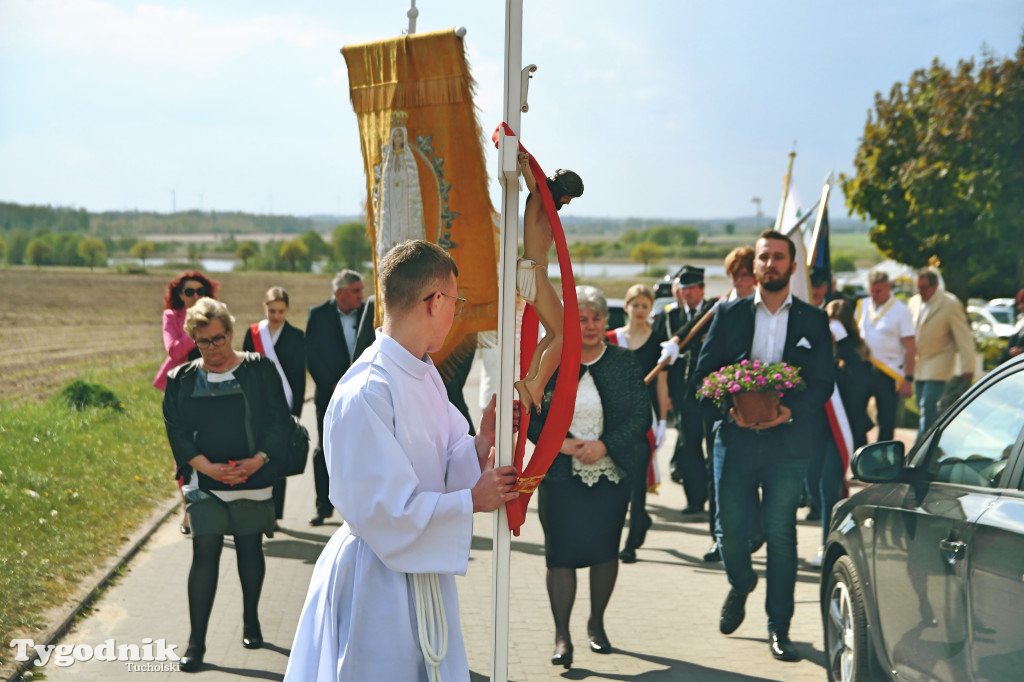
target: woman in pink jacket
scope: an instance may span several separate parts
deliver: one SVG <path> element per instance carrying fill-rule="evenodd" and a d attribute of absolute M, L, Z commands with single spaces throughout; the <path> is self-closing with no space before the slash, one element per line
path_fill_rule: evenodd
<path fill-rule="evenodd" d="M 219 283 L 206 277 L 203 273 L 194 270 L 184 272 L 167 285 L 164 300 L 165 308 L 162 321 L 164 345 L 167 351 L 167 356 L 154 378 L 153 385 L 161 391 L 165 390 L 168 372 L 175 367 L 199 357 L 199 351 L 191 337 L 183 331 L 186 312 L 196 301 L 205 296 L 215 299 Z M 187 535 L 191 532 L 187 515 L 184 515 L 179 531 Z M 179 490 L 182 483 L 179 478 Z"/>

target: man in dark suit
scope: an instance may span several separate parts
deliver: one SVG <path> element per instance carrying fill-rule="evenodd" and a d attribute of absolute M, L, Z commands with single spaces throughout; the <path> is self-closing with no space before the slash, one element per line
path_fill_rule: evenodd
<path fill-rule="evenodd" d="M 768 547 L 766 607 L 771 654 L 779 660 L 794 661 L 800 658 L 787 633 L 793 613 L 797 563 L 796 546 L 796 515 L 810 458 L 822 455 L 814 446 L 816 426 L 835 384 L 831 337 L 825 312 L 791 296 L 788 282 L 796 269 L 794 245 L 784 234 L 767 230 L 756 240 L 754 268 L 758 286 L 754 296 L 725 303 L 718 308 L 699 355 L 696 372 L 698 382 L 724 366 L 750 359 L 772 364 L 782 361 L 798 368 L 807 388 L 784 393 L 777 418 L 762 424 L 745 424 L 733 408 L 724 414 L 711 400 L 700 399 L 701 408 L 716 422 L 713 458 L 720 528 L 719 545 L 731 588 L 721 611 L 720 632 L 728 635 L 737 629 L 744 618 L 746 597 L 756 587 L 757 575 L 752 567 L 749 546 L 751 506 L 758 487 L 763 490 L 762 525 Z"/>
<path fill-rule="evenodd" d="M 319 305 L 311 307 L 306 329 L 308 368 L 316 386 L 314 400 L 317 418 L 318 438 L 313 457 L 313 470 L 316 495 L 316 514 L 309 519 L 310 525 L 319 526 L 333 514 L 334 509 L 329 499 L 329 482 L 323 447 L 323 421 L 334 388 L 353 362 L 373 341 L 373 304 L 363 304 L 363 282 L 360 274 L 351 270 L 342 270 L 335 275 L 333 282 L 334 297 Z"/>
<path fill-rule="evenodd" d="M 667 384 L 675 425 L 679 434 L 670 464 L 671 479 L 682 484 L 688 502 L 682 514 L 701 514 L 708 499 L 708 477 L 705 456 L 705 425 L 695 397 L 696 385 L 694 372 L 706 327 L 694 336 L 685 347 L 678 346 L 693 327 L 713 305 L 713 301 L 704 299 L 705 284 L 703 268 L 685 265 L 675 275 L 672 288 L 677 301 L 667 306 L 654 325 L 654 333 L 663 342 L 672 342 L 671 349 L 678 349 L 679 357 L 664 373 Z"/>

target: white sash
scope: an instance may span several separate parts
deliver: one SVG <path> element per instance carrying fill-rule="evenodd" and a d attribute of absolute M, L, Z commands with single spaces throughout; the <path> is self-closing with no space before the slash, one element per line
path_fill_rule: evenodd
<path fill-rule="evenodd" d="M 263 354 L 273 362 L 281 378 L 289 412 L 291 412 L 293 401 L 293 397 L 292 390 L 279 360 L 276 354 L 270 333 L 268 320 L 265 319 L 259 322 L 259 330 L 260 340 L 263 347 Z"/>

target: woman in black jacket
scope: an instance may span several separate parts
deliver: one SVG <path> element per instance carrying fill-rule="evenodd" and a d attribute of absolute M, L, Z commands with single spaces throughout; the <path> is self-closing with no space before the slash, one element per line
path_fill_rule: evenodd
<path fill-rule="evenodd" d="M 179 664 L 182 671 L 198 670 L 204 658 L 206 633 L 216 588 L 220 557 L 225 534 L 233 534 L 243 595 L 243 647 L 256 649 L 264 645 L 258 616 L 258 604 L 265 571 L 261 534 L 272 530 L 275 521 L 271 486 L 280 476 L 293 423 L 288 411 L 281 380 L 272 361 L 260 355 L 232 350 L 233 318 L 225 304 L 203 297 L 187 311 L 184 328 L 201 352 L 201 358 L 177 367 L 169 372 L 163 405 L 166 430 L 179 473 L 184 479 L 183 490 L 192 533 L 193 559 L 188 579 L 188 595 L 191 632 L 187 649 Z"/>
<path fill-rule="evenodd" d="M 576 590 L 576 568 L 590 567 L 591 610 L 587 628 L 591 650 L 602 655 L 612 652 L 602 618 L 612 593 L 618 572 L 618 548 L 630 494 L 629 476 L 641 475 L 650 452 L 646 434 L 651 424 L 651 408 L 640 365 L 634 353 L 626 348 L 606 345 L 607 303 L 599 290 L 589 286 L 577 287 L 581 332 L 581 371 L 574 414 L 567 437 L 538 489 L 538 510 L 544 532 L 548 592 L 555 623 L 555 648 L 551 663 L 569 668 L 574 655 L 568 626 Z M 547 384 L 540 415 L 530 420 L 528 437 L 536 443 L 551 405 L 557 373 Z"/>
<path fill-rule="evenodd" d="M 306 357 L 305 338 L 303 332 L 289 323 L 285 319 L 289 309 L 289 296 L 282 287 L 272 287 L 266 292 L 263 307 L 266 319 L 249 327 L 246 331 L 242 347 L 244 351 L 257 352 L 266 356 L 273 361 L 282 379 L 289 410 L 294 417 L 300 417 L 303 409 L 306 381 Z M 276 521 L 283 518 L 286 479 L 282 477 L 272 486 Z M 275 520 L 274 531 L 279 528 Z M 267 537 L 273 537 L 272 531 Z"/>

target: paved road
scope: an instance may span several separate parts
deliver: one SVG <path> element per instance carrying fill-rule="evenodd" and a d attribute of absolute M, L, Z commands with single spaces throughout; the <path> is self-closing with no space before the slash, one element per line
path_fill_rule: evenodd
<path fill-rule="evenodd" d="M 768 655 L 763 607 L 765 549 L 754 555 L 762 579 L 748 602 L 748 618 L 734 634 L 725 638 L 717 630 L 718 614 L 728 586 L 720 566 L 700 561 L 709 544 L 705 521 L 679 514 L 685 502 L 680 486 L 669 483 L 647 501 L 654 523 L 636 564 L 622 566 L 606 619 L 607 632 L 615 649 L 613 655 L 597 656 L 587 649 L 588 578 L 582 570 L 571 628 L 576 648 L 576 663 L 569 672 L 549 665 L 554 631 L 546 595 L 542 532 L 533 507 L 520 537 L 513 539 L 511 565 L 511 617 L 508 679 L 522 682 L 553 679 L 749 681 L 758 680 L 824 680 L 821 630 L 817 602 L 818 573 L 806 563 L 816 552 L 821 534 L 817 523 L 801 522 L 798 528 L 800 565 L 791 635 L 805 659 L 798 663 L 779 663 Z M 212 615 L 204 680 L 281 679 L 310 574 L 320 550 L 341 522 L 337 519 L 317 529 L 305 523 L 314 508 L 311 467 L 303 476 L 289 479 L 284 530 L 265 542 L 267 573 L 260 610 L 266 648 L 254 651 L 242 648 L 241 597 L 230 541 L 222 559 L 220 583 Z M 97 646 L 111 638 L 119 644 L 146 644 L 144 637 L 179 645 L 178 654 L 183 654 L 189 633 L 185 584 L 191 558 L 189 541 L 178 533 L 176 513 L 156 531 L 119 580 L 62 641 L 67 644 Z M 468 576 L 458 578 L 463 627 L 473 680 L 489 677 L 492 516 L 477 514 Z M 47 679 L 55 681 L 138 680 L 141 673 L 122 663 L 93 660 L 59 668 L 52 661 L 45 667 Z M 676 437 L 671 431 L 660 455 L 663 478 L 667 480 L 667 458 Z M 146 682 L 168 679 L 175 672 L 149 671 Z M 476 402 L 475 371 L 467 388 L 470 406 Z M 314 421 L 310 404 L 305 421 Z"/>

